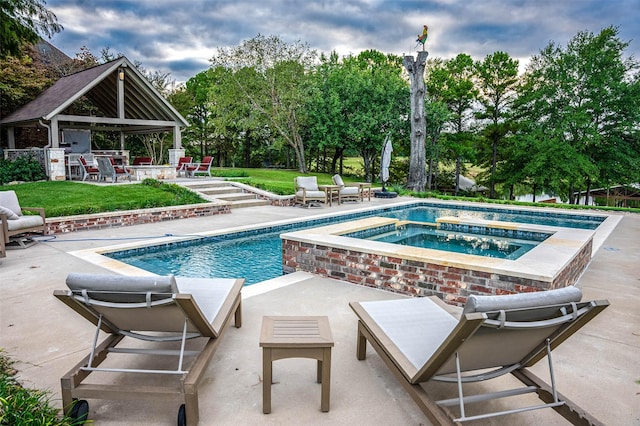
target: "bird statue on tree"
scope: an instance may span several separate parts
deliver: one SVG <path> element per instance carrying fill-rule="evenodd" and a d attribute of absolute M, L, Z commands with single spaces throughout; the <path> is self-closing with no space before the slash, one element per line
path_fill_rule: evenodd
<path fill-rule="evenodd" d="M 423 33 L 418 35 L 416 41 L 419 43 L 417 44 L 422 44 L 422 49 L 424 52 L 424 46 L 426 41 L 428 37 L 428 27 L 427 25 L 423 25 Z"/>

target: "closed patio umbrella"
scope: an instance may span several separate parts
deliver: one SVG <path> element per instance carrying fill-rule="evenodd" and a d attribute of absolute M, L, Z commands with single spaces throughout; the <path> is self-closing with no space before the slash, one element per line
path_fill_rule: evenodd
<path fill-rule="evenodd" d="M 380 175 L 383 187 L 383 191 L 386 191 L 385 185 L 389 178 L 389 168 L 391 161 L 391 155 L 393 151 L 392 143 L 388 135 L 384 143 L 381 158 L 381 171 Z"/>

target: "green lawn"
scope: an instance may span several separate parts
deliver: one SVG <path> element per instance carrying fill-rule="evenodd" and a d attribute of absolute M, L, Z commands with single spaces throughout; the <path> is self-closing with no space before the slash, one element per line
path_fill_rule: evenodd
<path fill-rule="evenodd" d="M 200 196 L 177 185 L 150 185 L 144 184 L 99 186 L 76 182 L 66 181 L 46 181 L 4 186 L 0 187 L 0 190 L 15 190 L 21 206 L 28 207 L 44 207 L 47 217 L 52 217 L 103 212 L 188 204 L 206 202 Z"/>

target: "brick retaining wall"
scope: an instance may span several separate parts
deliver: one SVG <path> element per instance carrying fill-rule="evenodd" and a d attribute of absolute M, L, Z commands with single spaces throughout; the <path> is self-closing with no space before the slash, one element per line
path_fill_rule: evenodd
<path fill-rule="evenodd" d="M 509 294 L 559 288 L 574 284 L 591 259 L 592 244 L 591 239 L 551 282 L 438 264 L 357 251 L 292 240 L 283 239 L 283 272 L 288 273 L 299 271 L 304 271 L 361 285 L 413 296 L 425 296 L 436 295 L 448 303 L 463 306 L 469 294 L 490 295 Z"/>
<path fill-rule="evenodd" d="M 210 216 L 232 212 L 228 205 L 216 203 L 204 203 L 188 205 L 163 207 L 156 208 L 92 214 L 47 218 L 47 234 L 54 234 L 65 233 L 85 230 L 92 230 L 108 228 L 161 222 L 171 220 Z"/>

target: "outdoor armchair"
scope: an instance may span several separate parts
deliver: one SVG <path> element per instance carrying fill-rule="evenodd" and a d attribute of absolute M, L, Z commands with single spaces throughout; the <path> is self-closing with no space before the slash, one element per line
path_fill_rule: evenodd
<path fill-rule="evenodd" d="M 320 201 L 326 204 L 327 200 L 327 195 L 326 191 L 322 190 L 318 187 L 316 176 L 299 176 L 294 179 L 295 202 L 304 205 L 314 201 Z"/>
<path fill-rule="evenodd" d="M 23 249 L 29 246 L 27 236 L 33 233 L 44 234 L 46 230 L 45 213 L 44 208 L 36 207 L 21 207 L 16 194 L 12 189 L 8 191 L 0 191 L 0 217 L 2 232 L 2 237 L 5 245 L 13 241 L 17 242 Z M 36 212 L 38 215 L 22 215 L 26 211 Z"/>
<path fill-rule="evenodd" d="M 334 184 L 340 187 L 339 192 L 339 203 L 342 203 L 344 201 L 362 201 L 363 198 L 362 193 L 362 188 L 359 183 L 345 184 L 343 180 L 340 175 L 336 174 L 332 178 Z"/>
<path fill-rule="evenodd" d="M 127 177 L 131 182 L 131 177 L 127 169 L 123 166 L 117 166 L 113 164 L 113 159 L 110 157 L 97 157 L 96 160 L 98 164 L 98 168 L 99 172 L 98 180 L 100 181 L 104 179 L 111 178 L 112 183 L 117 182 L 118 177 Z"/>
<path fill-rule="evenodd" d="M 193 158 L 194 157 L 187 156 L 189 157 L 180 157 L 176 166 L 176 173 L 178 177 L 183 172 L 186 178 L 188 172 L 188 168 L 192 162 Z"/>

